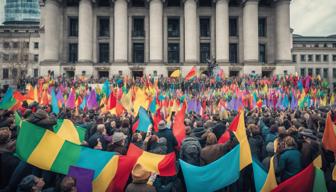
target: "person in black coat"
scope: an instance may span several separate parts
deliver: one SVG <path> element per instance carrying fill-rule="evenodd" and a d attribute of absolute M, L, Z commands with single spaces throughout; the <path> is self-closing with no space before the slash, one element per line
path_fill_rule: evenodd
<path fill-rule="evenodd" d="M 159 132 L 158 131 L 157 135 L 160 139 L 162 137 L 166 138 L 167 142 L 167 153 L 170 153 L 174 151 L 174 149 L 178 144 L 176 139 L 171 130 L 167 128 L 164 120 L 163 120 L 159 122 L 158 128 Z"/>

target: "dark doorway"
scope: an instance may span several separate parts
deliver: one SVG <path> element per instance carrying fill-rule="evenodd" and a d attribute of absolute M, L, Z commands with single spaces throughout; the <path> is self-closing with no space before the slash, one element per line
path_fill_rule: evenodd
<path fill-rule="evenodd" d="M 74 71 L 66 71 L 66 77 L 69 78 L 73 78 L 75 74 Z"/>
<path fill-rule="evenodd" d="M 239 71 L 230 71 L 229 73 L 229 77 L 235 77 L 239 76 Z"/>
<path fill-rule="evenodd" d="M 98 75 L 99 79 L 104 78 L 109 78 L 109 72 L 107 71 L 98 71 Z"/>
<path fill-rule="evenodd" d="M 132 74 L 135 79 L 138 77 L 141 77 L 139 78 L 143 77 L 143 71 L 132 71 Z"/>
<path fill-rule="evenodd" d="M 271 77 L 272 75 L 272 71 L 262 71 L 262 77 Z"/>

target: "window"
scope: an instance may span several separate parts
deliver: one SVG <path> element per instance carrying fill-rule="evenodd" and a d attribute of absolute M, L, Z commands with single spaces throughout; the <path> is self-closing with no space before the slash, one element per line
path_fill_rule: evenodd
<path fill-rule="evenodd" d="M 134 19 L 133 17 L 133 37 L 143 37 L 145 36 L 144 29 L 144 18 L 135 17 Z"/>
<path fill-rule="evenodd" d="M 328 68 L 323 68 L 323 78 L 326 79 L 328 78 Z"/>
<path fill-rule="evenodd" d="M 265 22 L 267 21 L 266 18 L 259 18 L 258 23 L 258 31 L 259 37 L 266 37 L 266 30 L 267 26 L 266 28 L 267 23 Z"/>
<path fill-rule="evenodd" d="M 15 67 L 13 70 L 12 68 L 12 77 L 17 77 L 18 73 L 18 71 Z"/>
<path fill-rule="evenodd" d="M 23 57 L 23 61 L 27 62 L 29 58 L 30 57 L 26 54 L 21 57 Z"/>
<path fill-rule="evenodd" d="M 69 45 L 69 49 L 68 62 L 71 63 L 76 63 L 78 60 L 78 44 L 76 43 L 70 43 Z"/>
<path fill-rule="evenodd" d="M 11 61 L 16 62 L 18 61 L 18 55 L 16 54 L 12 54 L 11 57 Z"/>
<path fill-rule="evenodd" d="M 122 76 L 123 75 L 123 71 L 121 70 L 118 71 L 119 76 Z"/>
<path fill-rule="evenodd" d="M 210 37 L 210 18 L 200 18 L 200 36 L 203 37 Z"/>
<path fill-rule="evenodd" d="M 9 69 L 7 68 L 3 68 L 3 79 L 8 79 L 9 77 Z"/>
<path fill-rule="evenodd" d="M 336 62 L 336 55 L 334 55 L 332 57 L 334 62 L 335 60 Z"/>
<path fill-rule="evenodd" d="M 301 68 L 300 70 L 300 74 L 302 77 L 306 76 L 306 75 L 305 71 L 306 72 L 305 68 Z"/>
<path fill-rule="evenodd" d="M 320 68 L 316 68 L 315 70 L 315 74 L 316 76 L 321 75 L 321 69 Z"/>
<path fill-rule="evenodd" d="M 333 77 L 335 80 L 336 76 L 336 68 L 333 68 Z"/>
<path fill-rule="evenodd" d="M 232 63 L 238 63 L 238 45 L 235 43 L 230 43 L 229 46 L 229 62 Z"/>
<path fill-rule="evenodd" d="M 314 47 L 317 48 L 319 47 L 319 44 L 314 44 Z"/>
<path fill-rule="evenodd" d="M 315 58 L 316 62 L 320 62 L 321 60 L 321 55 L 316 55 Z"/>
<path fill-rule="evenodd" d="M 259 63 L 266 63 L 266 45 L 264 44 L 259 44 Z"/>
<path fill-rule="evenodd" d="M 5 49 L 10 48 L 10 43 L 8 42 L 4 42 L 3 45 L 4 50 Z"/>
<path fill-rule="evenodd" d="M 132 0 L 132 5 L 136 7 L 144 7 L 145 5 L 145 0 Z"/>
<path fill-rule="evenodd" d="M 203 6 L 210 7 L 211 5 L 211 1 L 207 0 L 199 0 L 199 6 Z"/>
<path fill-rule="evenodd" d="M 29 42 L 24 42 L 23 44 L 23 48 L 29 48 Z"/>
<path fill-rule="evenodd" d="M 18 42 L 13 42 L 13 48 L 18 48 Z"/>
<path fill-rule="evenodd" d="M 67 0 L 66 3 L 67 1 L 67 6 L 79 6 L 79 0 Z"/>
<path fill-rule="evenodd" d="M 104 36 L 108 37 L 109 35 L 109 29 L 110 27 L 109 18 L 105 17 L 103 18 L 99 18 L 99 36 Z"/>
<path fill-rule="evenodd" d="M 77 37 L 78 35 L 78 18 L 76 17 L 70 17 L 69 20 L 69 36 Z"/>
<path fill-rule="evenodd" d="M 308 61 L 311 62 L 313 61 L 313 55 L 308 55 Z"/>
<path fill-rule="evenodd" d="M 297 55 L 292 55 L 292 61 L 295 62 L 297 61 Z"/>
<path fill-rule="evenodd" d="M 170 6 L 168 7 L 172 6 L 179 7 L 180 5 L 180 0 L 168 0 L 167 6 Z"/>
<path fill-rule="evenodd" d="M 168 18 L 168 27 L 167 25 L 168 33 L 168 37 L 179 37 L 180 35 L 180 27 L 179 18 Z"/>
<path fill-rule="evenodd" d="M 168 63 L 178 63 L 180 62 L 179 53 L 179 44 L 177 43 L 168 43 Z"/>
<path fill-rule="evenodd" d="M 332 46 L 334 48 L 336 48 L 336 43 L 333 43 Z"/>
<path fill-rule="evenodd" d="M 308 68 L 308 75 L 311 76 L 313 75 L 313 69 L 312 68 Z"/>
<path fill-rule="evenodd" d="M 3 54 L 3 60 L 4 62 L 8 62 L 9 60 L 9 55 L 7 54 Z"/>
<path fill-rule="evenodd" d="M 300 60 L 301 62 L 305 62 L 306 60 L 306 56 L 304 55 L 300 55 Z"/>
<path fill-rule="evenodd" d="M 39 43 L 38 42 L 34 42 L 34 49 L 38 49 L 39 47 Z"/>
<path fill-rule="evenodd" d="M 107 43 L 99 43 L 99 63 L 109 63 L 109 44 Z"/>
<path fill-rule="evenodd" d="M 210 59 L 210 43 L 201 43 L 200 46 L 200 63 L 207 63 L 207 60 Z"/>
<path fill-rule="evenodd" d="M 103 7 L 109 7 L 110 5 L 110 1 L 104 0 L 99 0 L 98 2 L 98 6 Z"/>
<path fill-rule="evenodd" d="M 33 72 L 35 74 L 33 74 L 35 78 L 38 77 L 38 68 L 35 68 Z"/>
<path fill-rule="evenodd" d="M 36 54 L 34 56 L 34 62 L 38 62 L 39 58 L 39 56 L 40 55 Z"/>
<path fill-rule="evenodd" d="M 323 60 L 324 62 L 328 62 L 329 60 L 329 55 L 323 55 Z"/>
<path fill-rule="evenodd" d="M 133 63 L 144 63 L 144 43 L 133 43 Z"/>
<path fill-rule="evenodd" d="M 238 18 L 236 17 L 230 17 L 229 20 L 229 35 L 232 36 L 238 36 Z"/>

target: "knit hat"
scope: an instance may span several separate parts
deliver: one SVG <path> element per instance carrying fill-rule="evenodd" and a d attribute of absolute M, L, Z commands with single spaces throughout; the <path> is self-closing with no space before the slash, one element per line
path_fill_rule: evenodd
<path fill-rule="evenodd" d="M 151 173 L 144 169 L 141 165 L 142 164 L 136 164 L 132 171 L 132 176 L 133 182 L 136 181 L 142 181 L 146 180 L 150 177 Z"/>
<path fill-rule="evenodd" d="M 126 139 L 126 135 L 123 134 L 125 133 L 119 132 L 115 132 L 112 137 L 112 143 L 116 143 L 121 141 L 125 139 Z"/>

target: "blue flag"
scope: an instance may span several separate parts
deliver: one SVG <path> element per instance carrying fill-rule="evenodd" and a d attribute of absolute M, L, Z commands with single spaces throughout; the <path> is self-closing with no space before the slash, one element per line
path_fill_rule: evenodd
<path fill-rule="evenodd" d="M 187 191 L 198 192 L 212 192 L 223 188 L 230 185 L 239 179 L 240 171 L 240 145 L 238 145 L 228 153 L 217 160 L 207 165 L 201 167 L 192 165 L 187 163 L 180 159 L 179 161 L 182 169 L 185 180 Z"/>
<path fill-rule="evenodd" d="M 109 98 L 110 92 L 110 85 L 108 80 L 107 79 L 104 83 L 102 88 L 103 92 L 107 98 L 108 96 Z"/>
<path fill-rule="evenodd" d="M 53 87 L 51 90 L 52 104 L 52 112 L 56 114 L 56 116 L 59 112 L 58 101 Z"/>
<path fill-rule="evenodd" d="M 10 87 L 9 87 L 6 92 L 2 100 L 1 99 L 1 103 L 4 103 L 10 101 L 13 96 L 13 89 Z"/>
<path fill-rule="evenodd" d="M 152 123 L 151 122 L 149 115 L 148 115 L 146 110 L 142 107 L 140 107 L 139 110 L 138 114 L 139 116 L 139 125 L 137 129 L 139 131 L 147 132 L 148 130 L 148 129 Z"/>

